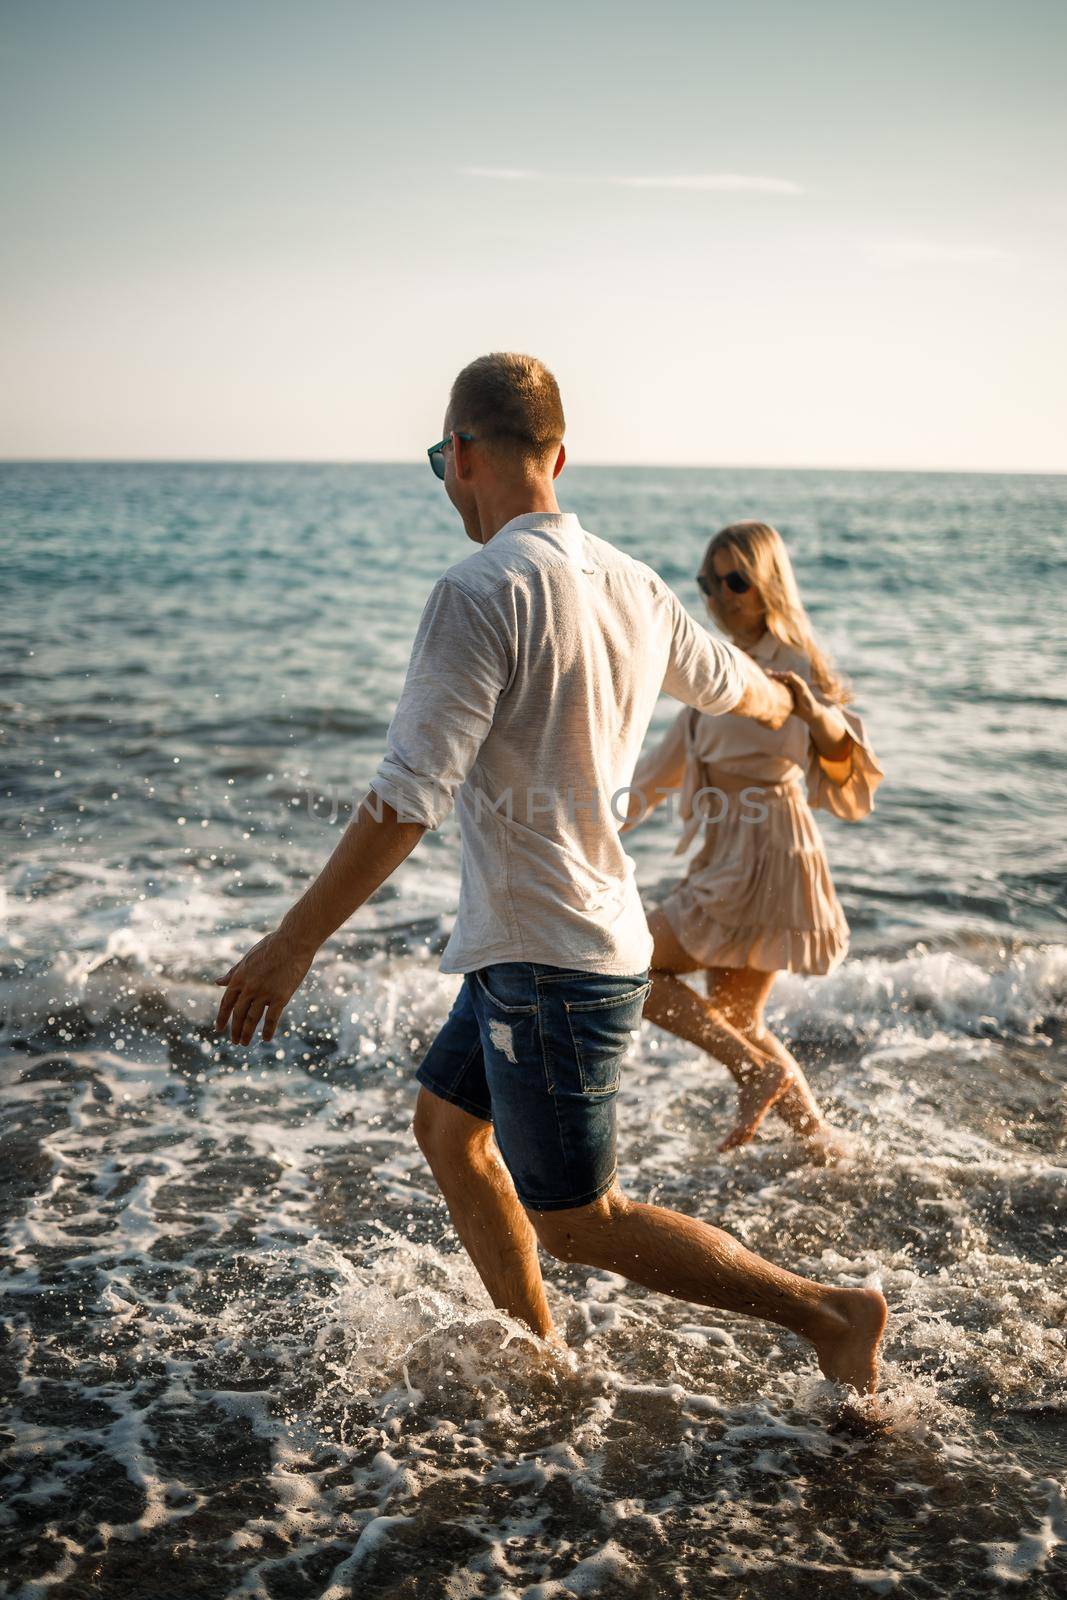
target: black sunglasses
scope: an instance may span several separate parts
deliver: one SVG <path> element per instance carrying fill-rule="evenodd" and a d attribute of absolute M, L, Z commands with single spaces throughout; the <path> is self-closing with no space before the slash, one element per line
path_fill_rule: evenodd
<path fill-rule="evenodd" d="M 734 593 L 739 595 L 747 592 L 753 585 L 736 569 L 722 575 L 712 572 L 712 579 L 715 584 L 725 584 Z M 706 575 L 700 572 L 695 579 L 703 595 L 710 597 L 714 593 L 713 584 Z"/>
<path fill-rule="evenodd" d="M 452 432 L 442 440 L 427 450 L 430 465 L 436 477 L 443 481 L 445 477 L 445 465 L 444 450 L 450 444 L 452 437 Z M 468 442 L 475 442 L 475 436 L 454 429 L 456 436 Z"/>

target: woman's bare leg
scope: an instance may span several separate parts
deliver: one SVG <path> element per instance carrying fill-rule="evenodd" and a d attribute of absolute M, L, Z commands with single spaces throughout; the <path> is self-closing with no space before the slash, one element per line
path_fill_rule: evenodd
<path fill-rule="evenodd" d="M 831 1129 L 820 1109 L 802 1068 L 784 1044 L 766 1027 L 764 1009 L 777 974 L 748 968 L 716 968 L 706 969 L 707 996 L 715 1010 L 759 1049 L 774 1057 L 793 1072 L 793 1083 L 775 1104 L 774 1110 L 799 1137 L 806 1140 L 824 1140 Z"/>
<path fill-rule="evenodd" d="M 651 965 L 652 987 L 642 1014 L 656 1024 L 702 1048 L 724 1064 L 737 1081 L 739 1090 L 738 1121 L 719 1149 L 729 1149 L 749 1141 L 770 1109 L 794 1086 L 795 1067 L 750 1042 L 739 1029 L 726 1020 L 709 1001 L 681 979 L 680 974 L 697 970 L 698 965 L 680 944 L 663 912 L 655 909 L 647 919 L 655 942 Z"/>

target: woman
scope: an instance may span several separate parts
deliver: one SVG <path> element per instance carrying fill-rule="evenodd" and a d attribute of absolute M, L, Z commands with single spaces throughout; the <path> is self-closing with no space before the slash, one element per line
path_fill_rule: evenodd
<path fill-rule="evenodd" d="M 849 928 L 832 882 L 812 806 L 854 822 L 871 812 L 875 790 L 883 775 L 858 715 L 844 709 L 851 696 L 813 637 L 784 542 L 774 528 L 758 521 L 727 526 L 710 541 L 697 580 L 712 616 L 733 642 L 791 690 L 795 712 L 777 732 L 732 714 L 714 717 L 684 708 L 658 746 L 640 759 L 625 829 L 637 825 L 669 791 L 680 788 L 684 831 L 675 853 L 683 852 L 704 824 L 703 841 L 685 876 L 648 918 L 654 939 L 653 984 L 643 1015 L 718 1056 L 740 1084 L 739 1117 L 723 1149 L 748 1141 L 771 1106 L 815 1149 L 833 1153 L 829 1130 L 798 1063 L 764 1023 L 764 1008 L 778 970 L 824 975 L 841 963 L 849 946 Z M 678 976 L 699 970 L 706 972 L 707 1001 Z"/>

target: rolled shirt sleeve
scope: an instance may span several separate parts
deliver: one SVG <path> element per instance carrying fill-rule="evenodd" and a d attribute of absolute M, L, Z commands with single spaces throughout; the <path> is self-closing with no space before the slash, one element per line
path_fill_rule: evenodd
<path fill-rule="evenodd" d="M 424 607 L 413 645 L 405 682 L 387 733 L 387 750 L 369 787 L 397 811 L 400 820 L 437 828 L 453 810 L 455 790 L 467 778 L 493 722 L 497 700 L 510 679 L 511 665 L 503 639 L 474 597 L 447 574 L 436 582 Z"/>
<path fill-rule="evenodd" d="M 746 682 L 744 659 L 737 647 L 716 638 L 697 625 L 676 596 L 664 585 L 672 617 L 672 631 L 669 663 L 662 687 L 665 692 L 689 706 L 713 715 L 729 712 L 742 698 Z"/>

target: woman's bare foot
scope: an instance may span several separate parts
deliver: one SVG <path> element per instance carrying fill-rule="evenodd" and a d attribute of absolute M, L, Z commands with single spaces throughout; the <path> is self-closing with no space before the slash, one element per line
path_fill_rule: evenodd
<path fill-rule="evenodd" d="M 835 1151 L 835 1131 L 825 1118 L 802 1068 L 788 1049 L 760 1022 L 747 1029 L 744 1034 L 749 1043 L 769 1057 L 777 1060 L 792 1073 L 792 1081 L 773 1106 L 774 1114 L 785 1123 L 803 1146 L 806 1156 L 813 1164 L 828 1165 L 840 1157 L 841 1151 Z"/>
<path fill-rule="evenodd" d="M 806 1335 L 815 1346 L 820 1368 L 828 1379 L 854 1388 L 861 1394 L 873 1394 L 877 1387 L 879 1371 L 879 1348 L 887 1317 L 887 1304 L 881 1293 L 875 1289 L 836 1290 L 824 1304 L 825 1326 Z"/>
<path fill-rule="evenodd" d="M 724 1141 L 718 1147 L 720 1151 L 727 1151 L 749 1142 L 769 1111 L 791 1087 L 794 1081 L 794 1073 L 781 1062 L 768 1058 L 764 1066 L 748 1070 L 738 1086 L 738 1117 L 733 1129 Z"/>
<path fill-rule="evenodd" d="M 854 1135 L 824 1121 L 819 1127 L 799 1137 L 797 1141 L 805 1160 L 813 1166 L 828 1167 L 848 1160 L 855 1155 L 859 1142 Z"/>
<path fill-rule="evenodd" d="M 780 1118 L 801 1138 L 811 1137 L 826 1129 L 828 1125 L 801 1068 L 790 1059 L 782 1063 L 792 1070 L 793 1077 L 787 1092 L 781 1096 L 774 1108 L 776 1116 Z"/>

